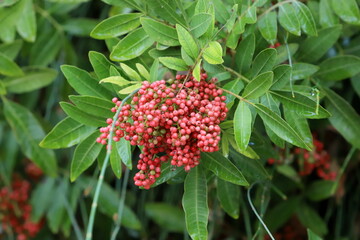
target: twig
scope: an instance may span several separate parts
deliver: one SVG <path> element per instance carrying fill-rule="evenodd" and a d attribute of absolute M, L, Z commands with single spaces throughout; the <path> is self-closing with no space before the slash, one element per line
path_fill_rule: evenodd
<path fill-rule="evenodd" d="M 225 70 L 238 77 L 248 83 L 250 82 L 250 80 L 244 76 L 237 72 L 233 69 L 225 66 L 223 66 Z"/>

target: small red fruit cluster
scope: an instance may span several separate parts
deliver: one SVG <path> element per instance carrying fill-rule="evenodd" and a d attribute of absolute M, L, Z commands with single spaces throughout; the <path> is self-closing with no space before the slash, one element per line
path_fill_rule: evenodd
<path fill-rule="evenodd" d="M 153 185 L 161 173 L 161 163 L 168 161 L 171 156 L 171 165 L 179 167 L 184 166 L 184 170 L 188 171 L 199 164 L 200 152 L 213 152 L 219 150 L 218 144 L 220 140 L 220 122 L 225 120 L 228 110 L 225 103 L 226 97 L 222 95 L 223 91 L 215 86 L 217 79 L 207 80 L 207 74 L 203 73 L 199 82 L 193 76 L 177 75 L 175 80 L 162 80 L 151 83 L 145 81 L 140 89 L 134 96 L 131 103 L 123 106 L 115 125 L 113 141 L 118 141 L 123 137 L 133 145 L 143 146 L 137 166 L 140 171 L 134 177 L 135 185 L 148 189 Z M 111 129 L 112 119 L 107 119 L 108 126 L 100 129 L 101 135 L 96 141 L 106 145 Z M 111 112 L 116 112 L 121 103 L 116 98 L 112 100 L 116 105 Z"/>
<path fill-rule="evenodd" d="M 25 171 L 28 177 L 33 180 L 36 181 L 40 179 L 43 175 L 43 171 L 37 166 L 32 162 L 30 162 L 26 165 L 25 170 Z"/>
<path fill-rule="evenodd" d="M 331 164 L 331 157 L 329 153 L 324 149 L 324 144 L 318 140 L 314 137 L 313 143 L 315 147 L 312 153 L 304 149 L 299 148 L 295 148 L 293 152 L 297 160 L 299 168 L 299 176 L 306 176 L 316 172 L 317 176 L 325 180 L 335 180 L 336 176 L 336 172 L 330 170 Z M 283 161 L 277 161 L 271 158 L 267 160 L 269 164 L 280 163 Z"/>
<path fill-rule="evenodd" d="M 32 207 L 29 203 L 29 198 L 30 184 L 28 181 L 24 180 L 17 176 L 12 181 L 11 187 L 4 187 L 0 189 L 0 217 L 4 231 L 11 231 L 15 233 L 17 237 L 16 240 L 25 240 L 34 237 L 40 230 L 42 226 L 42 222 L 36 223 L 31 221 L 30 217 L 31 215 Z"/>

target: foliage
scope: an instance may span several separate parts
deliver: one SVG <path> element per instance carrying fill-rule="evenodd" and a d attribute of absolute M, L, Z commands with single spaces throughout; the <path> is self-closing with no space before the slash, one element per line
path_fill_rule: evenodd
<path fill-rule="evenodd" d="M 35 186 L 31 194 L 32 218 L 34 222 L 44 221 L 44 226 L 35 239 L 115 239 L 120 236 L 125 239 L 178 239 L 183 235 L 185 239 L 267 239 L 267 231 L 285 235 L 286 227 L 294 223 L 303 226 L 304 231 L 299 230 L 299 236 L 311 239 L 359 239 L 354 227 L 358 217 L 357 204 L 360 196 L 356 181 L 359 179 L 358 156 L 360 128 L 360 119 L 358 106 L 360 93 L 360 13 L 358 0 L 287 0 L 281 1 L 259 0 L 104 0 L 100 1 L 78 0 L 5 0 L 0 2 L 0 144 L 0 174 L 2 183 L 9 188 L 16 174 L 25 175 L 23 167 L 28 158 L 46 174 L 32 182 Z M 203 72 L 218 80 L 217 85 L 226 97 L 227 119 L 220 124 L 221 134 L 220 150 L 212 153 L 202 152 L 199 166 L 187 172 L 168 163 L 162 164 L 160 176 L 150 190 L 138 189 L 128 178 L 132 179 L 142 147 L 134 146 L 124 139 L 110 143 L 111 151 L 95 141 L 100 135 L 98 128 L 109 125 L 105 119 L 114 117 L 112 98 L 117 97 L 125 102 L 146 82 L 174 79 L 177 73 L 186 75 L 190 72 L 199 82 Z M 300 174 L 306 164 L 318 164 L 318 159 L 337 175 L 334 180 L 324 179 L 318 174 Z M 0 234 L 6 234 L 6 239 L 15 239 L 15 231 L 0 228 Z M 321 150 L 313 134 L 325 144 Z M 95 215 L 97 205 L 100 213 Z"/>

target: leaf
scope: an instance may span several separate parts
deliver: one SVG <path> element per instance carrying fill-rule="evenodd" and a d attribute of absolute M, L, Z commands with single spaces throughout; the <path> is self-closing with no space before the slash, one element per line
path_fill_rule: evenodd
<path fill-rule="evenodd" d="M 109 77 L 109 69 L 112 65 L 113 66 L 115 65 L 109 61 L 104 55 L 98 52 L 92 51 L 90 51 L 89 54 L 89 59 L 92 66 L 96 74 L 99 79 L 103 79 Z"/>
<path fill-rule="evenodd" d="M 31 221 L 36 222 L 40 221 L 50 206 L 51 206 L 52 200 L 50 197 L 43 197 L 46 196 L 52 196 L 55 189 L 55 178 L 47 177 L 42 181 L 37 184 L 32 191 L 30 202 L 32 207 L 31 216 Z"/>
<path fill-rule="evenodd" d="M 66 118 L 59 122 L 45 137 L 39 144 L 41 147 L 46 148 L 56 149 L 63 148 L 67 148 L 79 143 L 81 141 L 91 133 L 96 129 L 96 128 L 87 126 L 76 121 L 69 117 Z"/>
<path fill-rule="evenodd" d="M 154 10 L 157 14 L 159 16 L 163 19 L 167 20 L 169 22 L 174 23 L 172 24 L 178 23 L 182 25 L 186 25 L 184 18 L 177 13 L 176 6 L 176 2 L 174 5 L 174 1 L 170 0 L 153 0 L 148 6 Z"/>
<path fill-rule="evenodd" d="M 88 37 L 99 22 L 97 19 L 85 18 L 68 18 L 70 19 L 66 20 L 64 24 L 62 24 L 63 29 L 68 33 L 72 35 L 83 37 Z"/>
<path fill-rule="evenodd" d="M 115 106 L 114 103 L 108 100 L 101 98 L 91 96 L 87 96 L 83 95 L 82 96 L 76 95 L 72 95 L 68 97 L 79 109 L 89 114 L 100 117 L 105 118 L 112 118 L 115 114 L 110 110 Z"/>
<path fill-rule="evenodd" d="M 92 38 L 101 39 L 105 39 L 117 37 L 125 34 L 135 29 L 139 26 L 140 26 L 140 22 L 139 18 L 143 15 L 140 13 L 129 13 L 127 14 L 122 14 L 116 15 L 106 19 L 101 22 L 91 31 L 90 35 Z"/>
<path fill-rule="evenodd" d="M 360 116 L 348 102 L 340 96 L 331 90 L 327 88 L 320 88 L 326 95 L 326 107 L 332 115 L 329 120 L 333 127 L 335 127 L 346 140 L 354 146 L 360 149 L 360 142 L 358 136 L 360 136 Z"/>
<path fill-rule="evenodd" d="M 18 77 L 9 77 L 4 79 L 4 84 L 8 91 L 14 93 L 20 93 L 29 92 L 43 87 L 48 85 L 54 81 L 58 74 L 56 70 L 48 68 L 34 67 L 27 67 L 24 71 L 24 76 Z"/>
<path fill-rule="evenodd" d="M 317 35 L 317 31 L 315 21 L 313 17 L 309 8 L 304 4 L 298 1 L 294 1 L 293 3 L 296 10 L 296 12 L 299 17 L 300 24 L 303 31 L 307 34 L 311 36 L 315 36 Z"/>
<path fill-rule="evenodd" d="M 145 208 L 146 215 L 159 225 L 163 229 L 167 231 L 172 232 L 183 233 L 185 229 L 185 218 L 184 213 L 181 208 L 180 210 L 179 208 L 166 203 L 158 203 L 155 202 L 151 203 L 146 203 Z"/>
<path fill-rule="evenodd" d="M 312 146 L 312 145 L 309 146 L 299 134 L 283 119 L 275 113 L 270 110 L 264 106 L 260 104 L 254 104 L 256 110 L 263 120 L 266 125 L 276 134 L 281 138 L 288 142 L 292 144 L 306 149 L 311 150 Z"/>
<path fill-rule="evenodd" d="M 105 118 L 92 115 L 81 110 L 75 106 L 69 103 L 65 102 L 60 102 L 60 105 L 66 114 L 75 120 L 86 125 L 91 126 L 97 127 L 101 126 L 105 126 L 107 125 L 105 119 Z"/>
<path fill-rule="evenodd" d="M 222 207 L 228 215 L 235 219 L 239 219 L 240 201 L 240 190 L 239 186 L 229 182 L 221 180 L 222 179 L 217 179 L 217 197 L 219 200 Z"/>
<path fill-rule="evenodd" d="M 51 200 L 50 199 L 51 203 L 48 210 L 46 214 L 46 220 L 49 227 L 53 234 L 54 233 L 58 233 L 60 229 L 60 226 L 63 222 L 66 215 L 66 211 L 65 207 L 64 198 L 63 196 L 66 195 L 68 188 L 67 182 L 63 181 L 61 182 L 55 186 L 55 189 L 50 196 L 48 196 Z"/>
<path fill-rule="evenodd" d="M 288 60 L 289 60 L 289 54 L 291 58 L 297 51 L 299 47 L 300 46 L 296 43 L 291 43 L 286 45 L 286 42 L 285 44 L 280 46 L 276 48 L 278 54 L 277 57 L 275 65 L 277 65 L 283 63 Z"/>
<path fill-rule="evenodd" d="M 354 76 L 351 79 L 351 83 L 352 87 L 359 97 L 360 95 L 360 74 L 358 74 Z"/>
<path fill-rule="evenodd" d="M 323 235 L 327 234 L 328 231 L 326 223 L 324 221 L 318 214 L 315 210 L 308 206 L 309 205 L 302 204 L 302 205 L 298 207 L 297 214 L 298 217 L 303 226 L 304 226 L 310 229 L 315 233 L 322 236 Z"/>
<path fill-rule="evenodd" d="M 261 181 L 265 180 L 270 179 L 270 176 L 266 170 L 261 162 L 257 159 L 251 159 L 241 154 L 236 150 L 234 148 L 230 148 L 230 158 L 233 160 L 236 167 L 240 169 L 248 182 L 252 183 L 256 181 Z"/>
<path fill-rule="evenodd" d="M 301 94 L 293 93 L 285 91 L 271 91 L 271 94 L 277 99 L 287 108 L 290 110 L 294 111 L 299 115 L 307 118 L 316 119 L 327 118 L 331 116 L 329 112 L 319 105 L 317 106 L 317 103 L 309 98 L 302 95 Z M 316 108 L 318 107 L 318 113 L 316 113 Z"/>
<path fill-rule="evenodd" d="M 95 96 L 103 98 L 108 99 L 111 97 L 111 93 L 103 87 L 99 85 L 99 83 L 96 79 L 92 78 L 90 74 L 87 72 L 74 66 L 67 65 L 63 65 L 62 64 L 61 69 L 66 78 L 68 82 L 74 89 L 74 90 L 80 94 L 84 95 L 88 95 Z"/>
<path fill-rule="evenodd" d="M 311 76 L 319 70 L 319 68 L 318 66 L 306 63 L 294 63 L 292 67 L 292 79 L 293 81 L 303 79 L 305 79 Z"/>
<path fill-rule="evenodd" d="M 310 146 L 313 144 L 313 140 L 310 128 L 308 123 L 306 119 L 300 116 L 294 111 L 290 110 L 285 107 L 284 110 L 284 116 L 289 125 L 293 127 L 296 132 L 300 135 L 306 144 Z"/>
<path fill-rule="evenodd" d="M 101 80 L 100 83 L 111 83 L 121 87 L 121 86 L 125 86 L 131 84 L 131 82 L 127 80 L 120 76 L 111 76 L 113 77 L 108 77 Z"/>
<path fill-rule="evenodd" d="M 209 28 L 212 22 L 212 16 L 209 14 L 205 13 L 201 13 L 196 15 L 195 15 L 191 18 L 190 25 L 190 30 L 195 38 L 198 38 L 205 34 Z"/>
<path fill-rule="evenodd" d="M 322 238 L 317 235 L 312 231 L 309 229 L 307 229 L 308 237 L 309 240 L 322 240 Z"/>
<path fill-rule="evenodd" d="M 125 166 L 131 170 L 132 168 L 132 161 L 131 146 L 129 141 L 127 141 L 123 138 L 121 138 L 119 142 L 116 142 L 115 146 L 118 153 L 122 161 L 125 165 Z"/>
<path fill-rule="evenodd" d="M 138 71 L 143 78 L 147 80 L 150 80 L 150 74 L 146 68 L 141 64 L 140 63 L 136 63 L 136 67 Z"/>
<path fill-rule="evenodd" d="M 256 10 L 257 10 L 256 6 L 253 5 L 249 7 L 245 10 L 245 15 L 243 16 L 243 20 L 245 24 L 252 24 L 256 23 L 257 19 L 257 15 Z"/>
<path fill-rule="evenodd" d="M 7 91 L 6 93 L 6 88 L 3 82 L 3 81 L 0 80 L 0 95 L 6 95 Z"/>
<path fill-rule="evenodd" d="M 255 77 L 261 73 L 272 70 L 276 60 L 277 54 L 276 50 L 272 48 L 268 48 L 266 49 L 265 49 L 258 54 L 252 64 L 252 67 L 249 74 L 250 78 L 254 78 Z"/>
<path fill-rule="evenodd" d="M 359 25 L 360 21 L 360 13 L 358 5 L 356 1 L 357 0 L 349 0 L 341 1 L 331 0 L 332 8 L 337 15 L 344 21 L 348 23 L 353 24 Z"/>
<path fill-rule="evenodd" d="M 120 65 L 123 70 L 130 79 L 136 81 L 141 81 L 141 78 L 139 74 L 134 70 L 127 65 L 123 63 L 120 63 Z"/>
<path fill-rule="evenodd" d="M 251 112 L 248 106 L 244 101 L 240 101 L 235 112 L 234 117 L 234 132 L 235 140 L 238 146 L 241 150 L 245 151 L 248 146 L 251 134 L 252 126 L 252 117 Z"/>
<path fill-rule="evenodd" d="M 323 28 L 331 27 L 338 24 L 339 22 L 338 18 L 335 15 L 331 7 L 331 1 L 327 0 L 320 0 L 319 12 L 320 24 Z"/>
<path fill-rule="evenodd" d="M 274 76 L 273 85 L 272 83 L 271 89 L 274 90 L 281 89 L 288 84 L 289 86 L 290 84 L 290 79 L 292 71 L 292 70 L 291 66 L 287 65 L 280 65 L 273 69 Z"/>
<path fill-rule="evenodd" d="M 81 142 L 76 148 L 71 162 L 70 177 L 71 182 L 74 182 L 78 177 L 83 172 L 92 165 L 95 160 L 99 154 L 103 146 L 102 144 L 96 142 L 96 140 L 99 136 L 100 135 L 98 131 L 96 131 L 93 133 Z"/>
<path fill-rule="evenodd" d="M 117 150 L 113 148 L 115 147 L 113 146 L 116 145 L 116 142 L 113 142 L 112 147 L 114 150 L 112 150 L 110 156 L 110 164 L 113 171 L 113 172 L 118 179 L 120 179 L 122 174 L 122 160 Z"/>
<path fill-rule="evenodd" d="M 202 61 L 200 58 L 200 60 L 196 65 L 193 70 L 193 77 L 198 81 L 199 81 L 202 79 L 200 78 L 201 74 L 200 70 L 201 62 Z"/>
<path fill-rule="evenodd" d="M 126 61 L 137 57 L 143 54 L 149 47 L 153 45 L 154 41 L 149 37 L 143 29 L 144 28 L 138 28 L 130 33 L 125 37 L 121 40 L 119 42 L 113 49 L 110 55 L 110 59 L 114 61 Z"/>
<path fill-rule="evenodd" d="M 185 51 L 191 58 L 196 59 L 198 56 L 199 50 L 197 45 L 194 39 L 190 33 L 184 28 L 181 25 L 177 24 L 176 27 L 178 38 L 181 45 L 184 49 Z"/>
<path fill-rule="evenodd" d="M 226 158 L 219 152 L 208 153 L 202 152 L 201 155 L 202 163 L 205 167 L 211 171 L 218 177 L 226 181 L 239 185 L 243 186 L 247 186 L 249 185 L 243 175 L 240 171 L 230 160 Z"/>
<path fill-rule="evenodd" d="M 9 77 L 23 76 L 24 74 L 20 67 L 13 61 L 5 55 L 4 54 L 0 52 L 0 75 L 11 76 Z"/>
<path fill-rule="evenodd" d="M 360 72 L 360 58 L 355 56 L 348 55 L 344 55 L 340 56 L 340 55 L 335 57 L 329 58 L 324 61 L 319 65 L 320 69 L 316 74 L 316 76 L 322 80 L 327 81 L 337 81 L 349 78 L 355 75 Z"/>
<path fill-rule="evenodd" d="M 247 72 L 250 68 L 250 67 L 253 57 L 255 49 L 255 34 L 251 34 L 242 40 L 236 50 L 235 59 L 236 65 L 236 69 L 240 72 L 238 73 L 243 73 Z"/>
<path fill-rule="evenodd" d="M 185 172 L 184 169 L 184 168 L 175 167 L 175 169 L 173 165 L 171 165 L 170 161 L 167 162 L 162 164 L 161 167 L 161 173 L 160 177 L 156 179 L 156 182 L 151 186 L 154 187 L 155 187 L 159 185 L 172 179 L 178 175 L 179 175 Z"/>
<path fill-rule="evenodd" d="M 145 31 L 153 40 L 158 42 L 164 45 L 171 46 L 176 46 L 180 45 L 177 35 L 176 29 L 170 26 L 155 20 L 148 18 L 141 18 L 140 20 L 143 27 Z"/>
<path fill-rule="evenodd" d="M 272 44 L 275 44 L 277 37 L 277 16 L 276 12 L 269 12 L 261 18 L 260 19 L 258 22 L 258 24 L 259 30 L 261 34 L 265 39 L 266 40 Z"/>
<path fill-rule="evenodd" d="M 297 36 L 300 36 L 301 32 L 299 18 L 298 20 L 297 14 L 294 8 L 290 3 L 287 3 L 280 6 L 279 7 L 279 22 L 281 26 L 289 32 Z"/>
<path fill-rule="evenodd" d="M 57 171 L 57 167 L 55 155 L 53 151 L 51 150 L 40 148 L 38 144 L 44 138 L 45 134 L 38 121 L 30 111 L 24 107 L 16 103 L 10 101 L 3 98 L 4 106 L 4 110 L 3 110 L 5 117 L 11 128 L 21 148 L 24 155 L 32 161 L 38 166 L 47 174 L 51 176 L 56 176 Z"/>
<path fill-rule="evenodd" d="M 172 69 L 178 71 L 186 71 L 188 68 L 187 64 L 181 59 L 180 58 L 170 57 L 162 57 L 158 58 L 160 62 L 170 69 Z"/>
<path fill-rule="evenodd" d="M 203 53 L 203 56 L 206 61 L 211 64 L 220 64 L 224 62 L 224 61 L 222 58 L 222 48 L 219 42 L 215 41 L 213 41 L 208 43 L 208 47 L 206 47 Z"/>
<path fill-rule="evenodd" d="M 243 97 L 249 99 L 254 99 L 259 97 L 266 93 L 268 91 L 272 84 L 274 74 L 270 71 L 263 73 L 259 75 L 254 79 L 249 82 L 246 86 L 243 93 Z"/>
<path fill-rule="evenodd" d="M 16 59 L 15 58 L 18 54 L 22 47 L 23 43 L 23 41 L 19 39 L 9 43 L 4 43 L 0 45 L 0 52 L 7 57 L 12 60 Z"/>
<path fill-rule="evenodd" d="M 189 234 L 193 240 L 206 240 L 208 235 L 207 227 L 208 221 L 209 212 L 207 196 L 207 184 L 206 177 L 202 169 L 198 166 L 191 170 L 188 174 L 185 180 L 184 187 L 184 192 L 182 200 L 182 203 L 185 214 L 186 227 Z"/>
<path fill-rule="evenodd" d="M 17 21 L 16 25 L 17 31 L 22 38 L 30 42 L 34 42 L 36 37 L 36 27 L 37 29 L 36 22 L 36 18 L 34 9 L 33 2 L 32 0 L 23 1 L 24 5 L 22 9 L 21 17 L 17 19 Z"/>
<path fill-rule="evenodd" d="M 330 198 L 333 194 L 332 190 L 335 184 L 335 182 L 334 181 L 320 180 L 316 180 L 318 181 L 313 181 L 306 189 L 305 195 L 306 193 L 307 198 L 313 201 L 321 201 L 325 199 Z"/>
<path fill-rule="evenodd" d="M 238 4 L 234 4 L 231 10 L 231 15 L 227 20 L 225 26 L 225 27 L 228 31 L 229 33 L 233 28 L 234 24 L 237 17 L 238 9 Z"/>
<path fill-rule="evenodd" d="M 238 95 L 243 88 L 244 87 L 244 83 L 239 79 L 238 78 L 234 80 L 232 80 L 230 81 L 223 86 L 224 89 L 229 90 L 229 91 Z M 225 104 L 226 103 L 228 104 L 234 101 L 235 97 L 234 95 L 224 92 L 223 95 L 226 96 Z"/>
<path fill-rule="evenodd" d="M 298 54 L 297 60 L 301 60 L 306 62 L 313 63 L 320 59 L 337 41 L 340 36 L 342 28 L 341 25 L 337 25 L 329 28 L 322 29 L 319 31 L 317 37 L 313 36 L 306 39 L 300 46 Z"/>

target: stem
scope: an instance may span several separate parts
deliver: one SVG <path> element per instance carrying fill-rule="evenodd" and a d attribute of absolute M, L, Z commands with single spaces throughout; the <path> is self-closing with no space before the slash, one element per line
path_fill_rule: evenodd
<path fill-rule="evenodd" d="M 39 13 L 39 14 L 50 22 L 59 33 L 63 33 L 63 31 L 64 31 L 62 26 L 45 10 L 37 5 L 34 5 L 35 11 Z"/>
<path fill-rule="evenodd" d="M 91 208 L 90 216 L 86 234 L 86 240 L 92 240 L 92 234 L 96 211 L 100 192 L 104 178 L 105 173 L 109 160 L 111 152 L 111 147 L 112 141 L 113 131 L 115 127 L 115 123 L 122 108 L 126 101 L 136 93 L 137 93 L 139 89 L 137 89 L 130 94 L 126 97 L 124 98 L 115 115 L 111 126 L 111 130 L 109 136 L 108 146 L 107 152 L 98 180 Z"/>
<path fill-rule="evenodd" d="M 287 1 L 279 2 L 273 6 L 269 8 L 261 14 L 258 18 L 259 19 L 261 18 L 268 13 L 284 4 L 289 3 L 295 1 L 293 0 L 285 0 Z"/>
<path fill-rule="evenodd" d="M 122 188 L 121 192 L 121 196 L 120 203 L 118 209 L 118 217 L 116 223 L 116 227 L 113 232 L 111 238 L 111 240 L 115 240 L 117 235 L 120 230 L 121 226 L 121 222 L 123 214 L 124 205 L 126 196 L 126 189 L 129 177 L 129 169 L 127 168 L 125 172 L 125 176 L 124 176 Z"/>
<path fill-rule="evenodd" d="M 79 226 L 77 222 L 72 208 L 67 198 L 63 193 L 62 195 L 65 207 L 66 210 L 71 221 L 71 223 L 74 229 L 76 236 L 78 240 L 83 240 L 83 236 Z"/>
<path fill-rule="evenodd" d="M 255 106 L 255 104 L 240 96 L 230 91 L 223 88 L 218 87 L 220 88 L 219 89 L 223 90 L 225 92 L 230 94 L 234 96 L 240 100 L 245 102 L 251 105 Z"/>
<path fill-rule="evenodd" d="M 341 168 L 334 184 L 331 190 L 331 192 L 333 195 L 336 191 L 338 187 L 339 183 L 340 180 L 353 155 L 357 149 L 354 147 L 353 146 L 347 155 Z"/>
<path fill-rule="evenodd" d="M 244 76 L 237 72 L 233 69 L 225 66 L 223 66 L 225 70 L 238 77 L 248 83 L 250 82 L 250 80 Z"/>
<path fill-rule="evenodd" d="M 257 212 L 253 204 L 252 203 L 250 194 L 251 190 L 256 183 L 257 182 L 253 183 L 250 187 L 247 192 L 247 195 L 248 201 L 252 210 L 262 225 L 263 225 L 264 229 L 265 229 L 272 240 L 275 240 L 275 238 L 274 238 L 264 222 L 263 221 L 261 217 Z"/>

